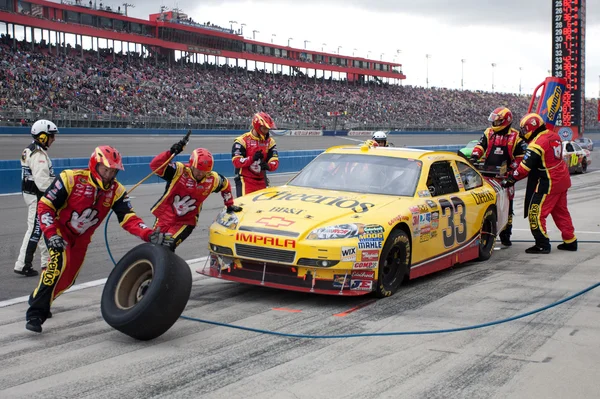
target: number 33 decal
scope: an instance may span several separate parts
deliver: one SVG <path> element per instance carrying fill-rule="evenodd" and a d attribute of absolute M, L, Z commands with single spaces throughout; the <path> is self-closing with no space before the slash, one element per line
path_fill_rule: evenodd
<path fill-rule="evenodd" d="M 451 197 L 449 202 L 447 199 L 440 199 L 440 202 L 442 217 L 447 217 L 448 227 L 443 229 L 443 236 L 444 246 L 447 248 L 451 247 L 457 244 L 463 243 L 467 238 L 467 233 L 466 210 L 464 202 L 459 197 Z M 458 225 L 455 224 L 455 215 L 459 215 L 459 220 Z"/>

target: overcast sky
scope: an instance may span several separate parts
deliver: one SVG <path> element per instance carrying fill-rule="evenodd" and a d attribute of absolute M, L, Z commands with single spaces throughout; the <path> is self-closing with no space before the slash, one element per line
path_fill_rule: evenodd
<path fill-rule="evenodd" d="M 378 0 L 262 0 L 258 1 L 214 0 L 193 1 L 189 0 L 148 0 L 129 10 L 129 15 L 147 19 L 149 14 L 158 12 L 161 5 L 180 8 L 197 22 L 211 22 L 228 28 L 231 22 L 245 23 L 244 36 L 251 38 L 255 29 L 256 40 L 286 45 L 291 36 L 291 47 L 304 48 L 305 42 L 308 49 L 329 51 L 344 54 L 394 61 L 402 62 L 407 84 L 425 86 L 428 74 L 430 86 L 436 86 L 460 88 L 462 75 L 465 89 L 491 90 L 493 80 L 497 91 L 518 92 L 520 79 L 523 93 L 529 93 L 546 77 L 551 66 L 551 10 L 552 0 Z M 587 0 L 586 29 L 586 97 L 597 97 L 600 89 L 600 0 Z M 432 55 L 427 63 L 426 54 Z"/>

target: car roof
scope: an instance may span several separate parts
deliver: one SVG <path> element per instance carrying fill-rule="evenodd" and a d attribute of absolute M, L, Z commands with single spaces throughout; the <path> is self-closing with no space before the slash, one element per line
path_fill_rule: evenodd
<path fill-rule="evenodd" d="M 438 151 L 401 147 L 374 147 L 350 145 L 333 146 L 326 150 L 327 153 L 348 154 L 355 154 L 392 157 L 410 159 L 423 159 L 427 157 L 434 157 L 437 161 L 440 156 L 442 159 L 455 160 L 465 160 L 454 152 L 444 151 Z"/>

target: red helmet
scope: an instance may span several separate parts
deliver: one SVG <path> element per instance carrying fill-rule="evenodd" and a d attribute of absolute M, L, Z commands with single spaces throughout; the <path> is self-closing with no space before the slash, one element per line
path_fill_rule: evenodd
<path fill-rule="evenodd" d="M 378 147 L 379 145 L 379 144 L 376 140 L 372 139 L 368 139 L 370 140 L 366 140 L 362 145 L 364 146 L 373 147 Z"/>
<path fill-rule="evenodd" d="M 206 149 L 202 148 L 196 148 L 191 154 L 189 162 L 189 166 L 197 169 L 203 172 L 208 172 L 212 171 L 214 164 L 214 160 L 211 152 Z"/>
<path fill-rule="evenodd" d="M 263 126 L 269 129 L 276 129 L 275 123 L 269 114 L 263 112 L 259 112 L 254 115 L 252 121 L 252 127 L 255 133 L 264 138 L 268 136 L 262 132 L 261 127 Z"/>
<path fill-rule="evenodd" d="M 107 190 L 112 183 L 104 185 L 102 177 L 98 173 L 97 167 L 100 163 L 106 167 L 120 170 L 124 170 L 122 162 L 122 157 L 118 151 L 113 147 L 107 145 L 103 145 L 95 148 L 94 152 L 91 155 L 88 166 L 92 177 L 96 184 L 102 189 Z"/>
<path fill-rule="evenodd" d="M 531 113 L 526 115 L 521 119 L 520 124 L 520 137 L 524 140 L 528 142 L 535 137 L 538 133 L 546 128 L 544 122 L 542 118 L 539 114 L 535 113 Z"/>
<path fill-rule="evenodd" d="M 495 133 L 511 126 L 513 118 L 513 114 L 508 108 L 504 107 L 498 107 L 493 111 L 488 118 L 488 121 L 492 122 L 492 128 Z"/>

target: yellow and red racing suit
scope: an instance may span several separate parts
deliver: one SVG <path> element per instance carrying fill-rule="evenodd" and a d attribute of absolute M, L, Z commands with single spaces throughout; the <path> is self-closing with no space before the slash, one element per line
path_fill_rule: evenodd
<path fill-rule="evenodd" d="M 568 244 L 576 240 L 572 221 L 567 204 L 567 192 L 571 185 L 571 181 L 568 167 L 562 158 L 562 140 L 555 131 L 543 130 L 529 144 L 523 160 L 512 174 L 514 180 L 520 180 L 526 177 L 534 170 L 537 179 L 534 192 L 529 203 L 525 203 L 532 233 L 536 241 L 536 245 L 542 248 L 550 248 L 550 243 L 546 228 L 546 220 L 548 215 L 552 215 L 554 222 L 561 231 L 563 241 Z"/>
<path fill-rule="evenodd" d="M 167 182 L 165 192 L 152 208 L 152 214 L 157 218 L 154 227 L 159 227 L 162 233 L 169 233 L 173 235 L 174 244 L 175 248 L 188 237 L 196 226 L 203 203 L 212 192 L 220 192 L 226 206 L 230 206 L 234 203 L 230 185 L 228 179 L 215 171 L 211 171 L 200 181 L 195 180 L 189 167 L 180 162 L 170 163 L 160 168 L 171 156 L 170 151 L 166 151 L 156 156 L 150 163 L 151 168 L 156 174 Z"/>
<path fill-rule="evenodd" d="M 250 131 L 242 135 L 235 139 L 232 149 L 232 161 L 236 175 L 235 180 L 237 197 L 242 196 L 267 187 L 268 183 L 266 172 L 277 170 L 279 163 L 275 140 L 268 136 L 264 141 Z M 254 155 L 260 151 L 264 156 L 262 160 L 254 160 Z"/>
<path fill-rule="evenodd" d="M 55 235 L 61 236 L 66 243 L 66 247 L 62 250 L 49 249 L 50 259 L 40 278 L 38 285 L 30 296 L 29 303 L 30 307 L 27 312 L 27 320 L 34 318 L 46 319 L 53 300 L 70 287 L 74 283 L 83 263 L 87 249 L 93 234 L 111 210 L 116 214 L 121 227 L 145 241 L 149 241 L 149 236 L 153 231 L 144 224 L 143 220 L 136 215 L 131 205 L 124 186 L 115 180 L 107 191 L 96 186 L 90 176 L 89 170 L 64 170 L 53 182 L 40 200 L 38 206 L 38 218 L 44 237 L 48 239 Z"/>

